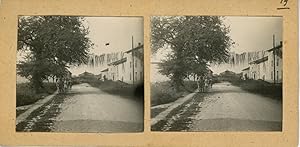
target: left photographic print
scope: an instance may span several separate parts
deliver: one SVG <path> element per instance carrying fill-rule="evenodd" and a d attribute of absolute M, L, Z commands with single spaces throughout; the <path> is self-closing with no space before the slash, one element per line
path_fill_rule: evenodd
<path fill-rule="evenodd" d="M 144 128 L 144 68 L 143 17 L 94 17 L 60 16 L 18 16 L 18 24 L 16 74 L 16 132 L 63 132 L 78 133 L 131 132 L 143 132 Z"/>

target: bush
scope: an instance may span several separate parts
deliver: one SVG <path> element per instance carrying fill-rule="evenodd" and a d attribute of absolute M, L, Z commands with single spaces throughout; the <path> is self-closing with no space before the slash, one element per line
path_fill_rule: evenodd
<path fill-rule="evenodd" d="M 277 84 L 269 83 L 265 81 L 261 80 L 254 80 L 248 79 L 250 80 L 237 80 L 231 81 L 232 84 L 240 87 L 245 90 L 250 92 L 259 94 L 275 99 L 282 100 L 282 84 Z"/>
<path fill-rule="evenodd" d="M 145 84 L 141 83 L 137 85 L 128 84 L 121 81 L 115 81 L 109 80 L 103 81 L 99 80 L 96 78 L 83 78 L 85 79 L 79 78 L 81 83 L 89 83 L 91 86 L 96 87 L 102 90 L 103 91 L 113 95 L 117 95 L 128 98 L 136 98 L 140 100 L 144 100 L 144 85 Z"/>
<path fill-rule="evenodd" d="M 151 90 L 150 88 L 151 94 L 151 106 L 152 106 L 169 103 L 175 101 L 179 98 L 183 96 L 188 93 L 195 91 L 197 88 L 197 83 L 194 81 L 185 81 L 184 83 L 184 87 L 180 87 L 182 88 L 178 91 L 175 90 L 172 86 L 169 80 L 165 82 L 162 82 L 151 84 Z"/>
<path fill-rule="evenodd" d="M 16 85 L 16 106 L 22 106 L 32 104 L 39 100 L 40 99 L 45 97 L 55 92 L 56 90 L 56 84 L 54 83 L 44 83 L 44 88 L 41 93 L 35 93 L 35 92 L 32 86 L 28 83 L 21 83 Z"/>

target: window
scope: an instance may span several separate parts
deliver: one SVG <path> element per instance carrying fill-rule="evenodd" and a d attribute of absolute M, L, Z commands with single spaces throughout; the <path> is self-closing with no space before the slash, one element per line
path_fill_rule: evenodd
<path fill-rule="evenodd" d="M 276 65 L 279 66 L 279 59 L 277 57 L 277 61 Z"/>
<path fill-rule="evenodd" d="M 122 69 L 124 73 L 125 71 L 125 67 L 123 62 L 122 64 Z"/>
<path fill-rule="evenodd" d="M 273 67 L 273 63 L 274 64 L 272 59 L 271 62 L 271 67 Z"/>
<path fill-rule="evenodd" d="M 137 72 L 135 72 L 135 79 L 137 82 L 137 76 L 138 78 Z"/>
<path fill-rule="evenodd" d="M 131 61 L 130 63 L 130 69 L 131 67 Z"/>
<path fill-rule="evenodd" d="M 131 72 L 130 74 L 130 81 L 131 79 Z"/>
<path fill-rule="evenodd" d="M 273 71 L 271 71 L 271 79 L 273 79 Z"/>
<path fill-rule="evenodd" d="M 137 67 L 137 59 L 135 62 L 135 67 Z"/>
<path fill-rule="evenodd" d="M 143 75 L 141 71 L 140 74 L 140 79 L 143 83 Z"/>

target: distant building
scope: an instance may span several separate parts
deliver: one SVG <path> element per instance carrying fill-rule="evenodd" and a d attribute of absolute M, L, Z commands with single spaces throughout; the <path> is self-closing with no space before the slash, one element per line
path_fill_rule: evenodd
<path fill-rule="evenodd" d="M 249 79 L 250 77 L 250 67 L 248 67 L 242 70 L 242 79 L 245 80 Z"/>
<path fill-rule="evenodd" d="M 78 75 L 80 77 L 90 77 L 95 75 L 93 74 L 88 72 L 84 72 Z"/>
<path fill-rule="evenodd" d="M 269 78 L 266 77 L 267 72 L 268 62 L 267 63 L 268 59 L 268 56 L 261 58 L 256 60 L 249 63 L 250 64 L 250 68 L 249 77 L 251 79 L 257 80 L 258 79 L 265 80 Z"/>
<path fill-rule="evenodd" d="M 238 77 L 236 76 L 239 75 L 234 72 L 227 70 L 219 74 L 221 77 L 227 78 L 231 79 L 230 78 Z"/>
<path fill-rule="evenodd" d="M 100 79 L 105 80 L 109 79 L 108 78 L 108 68 L 107 68 L 103 70 L 102 69 L 100 76 L 101 74 Z"/>

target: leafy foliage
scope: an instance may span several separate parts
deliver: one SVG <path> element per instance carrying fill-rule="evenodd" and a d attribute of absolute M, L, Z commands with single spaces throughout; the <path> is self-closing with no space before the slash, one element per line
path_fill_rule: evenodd
<path fill-rule="evenodd" d="M 85 63 L 87 61 L 88 51 L 93 45 L 87 35 L 89 33 L 88 28 L 84 27 L 83 23 L 81 23 L 85 20 L 81 17 L 57 16 L 32 16 L 28 17 L 20 17 L 18 27 L 18 51 L 24 51 L 30 53 L 26 56 L 25 60 L 17 64 L 17 73 L 21 76 L 25 77 L 30 80 L 34 87 L 38 91 L 43 87 L 41 82 L 49 77 L 61 77 L 67 70 L 68 65 Z"/>
<path fill-rule="evenodd" d="M 160 17 L 152 17 L 151 22 L 151 43 L 152 53 L 156 53 L 160 49 L 172 48 L 172 53 L 169 54 L 167 59 L 160 64 L 160 72 L 165 75 L 171 78 L 175 86 L 182 85 L 183 79 L 188 77 L 190 75 L 204 75 L 208 70 L 208 63 L 218 63 L 225 62 L 229 55 L 229 48 L 233 43 L 228 34 L 230 30 L 223 23 L 221 17 L 215 16 L 170 16 L 164 17 L 158 16 Z"/>

